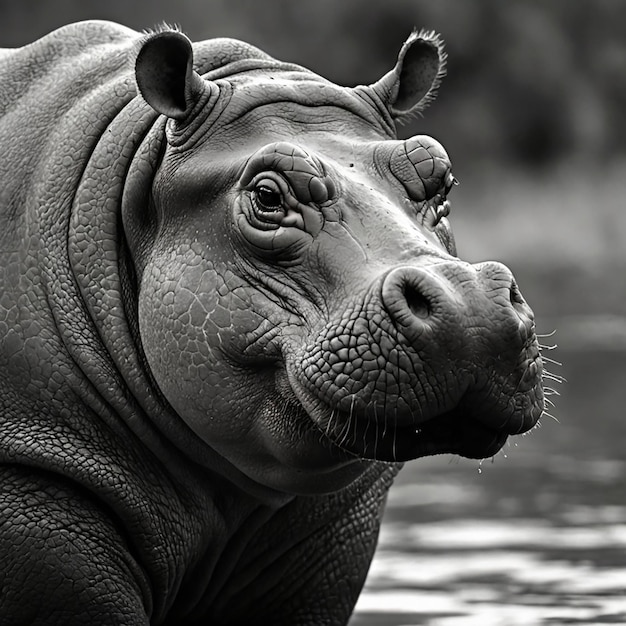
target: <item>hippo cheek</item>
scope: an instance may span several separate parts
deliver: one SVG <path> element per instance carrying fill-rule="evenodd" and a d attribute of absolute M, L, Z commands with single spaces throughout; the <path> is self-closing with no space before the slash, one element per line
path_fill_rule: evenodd
<path fill-rule="evenodd" d="M 237 312 L 219 298 L 219 290 L 225 282 L 218 273 L 210 268 L 193 269 L 183 255 L 188 267 L 181 271 L 182 263 L 160 266 L 155 264 L 145 272 L 140 293 L 138 310 L 141 341 L 150 369 L 160 390 L 170 404 L 195 432 L 206 438 L 211 430 L 219 431 L 220 438 L 228 439 L 240 436 L 234 421 L 229 422 L 227 412 L 234 402 L 226 402 L 227 397 L 236 400 L 240 395 L 237 377 L 232 366 L 224 362 L 219 348 L 229 340 L 229 329 Z"/>
<path fill-rule="evenodd" d="M 235 295 L 242 292 L 243 283 L 223 268 L 218 269 L 185 255 L 161 254 L 159 258 L 172 259 L 171 263 L 157 262 L 144 272 L 139 302 L 139 320 L 142 344 L 152 374 L 162 394 L 180 418 L 207 446 L 207 455 L 217 455 L 257 482 L 278 490 L 309 493 L 332 491 L 350 483 L 363 471 L 362 464 L 351 454 L 326 441 L 321 444 L 320 435 L 298 402 L 288 402 L 277 388 L 283 386 L 280 350 L 272 342 L 278 327 L 268 321 L 268 317 L 255 313 L 254 308 L 268 310 L 267 303 L 256 301 L 262 297 L 256 292 L 248 299 Z M 186 260 L 186 268 L 182 270 L 177 258 Z"/>
<path fill-rule="evenodd" d="M 429 266 L 396 268 L 379 279 L 366 294 L 348 307 L 340 321 L 329 325 L 287 366 L 292 390 L 320 430 L 337 445 L 361 457 L 394 461 L 441 453 L 454 453 L 473 458 L 493 456 L 510 436 L 533 428 L 543 411 L 542 367 L 530 309 L 524 302 L 507 267 L 494 263 L 473 266 L 462 262 L 440 261 Z"/>

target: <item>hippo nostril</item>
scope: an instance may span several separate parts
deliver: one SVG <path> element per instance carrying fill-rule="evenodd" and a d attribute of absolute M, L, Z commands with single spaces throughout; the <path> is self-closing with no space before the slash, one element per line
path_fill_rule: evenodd
<path fill-rule="evenodd" d="M 522 295 L 517 283 L 510 270 L 502 264 L 497 262 L 486 262 L 475 265 L 480 286 L 487 294 L 497 296 L 493 301 L 513 310 L 521 321 L 525 323 L 532 320 L 532 312 Z"/>
<path fill-rule="evenodd" d="M 382 302 L 392 321 L 410 339 L 416 338 L 429 328 L 435 314 L 438 290 L 436 282 L 430 274 L 420 268 L 406 267 L 399 267 L 389 272 L 384 279 L 381 286 L 381 296 Z"/>
<path fill-rule="evenodd" d="M 513 307 L 516 311 L 526 311 L 527 305 L 515 280 L 513 278 L 509 289 L 509 296 L 510 302 Z"/>
<path fill-rule="evenodd" d="M 415 287 L 410 284 L 405 284 L 403 292 L 405 299 L 410 310 L 413 315 L 421 319 L 426 319 L 430 314 L 430 305 L 427 299 Z"/>

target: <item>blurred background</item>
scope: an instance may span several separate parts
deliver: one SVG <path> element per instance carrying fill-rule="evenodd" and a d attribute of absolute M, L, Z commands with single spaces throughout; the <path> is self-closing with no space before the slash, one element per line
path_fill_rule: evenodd
<path fill-rule="evenodd" d="M 619 0 L 472 0 L 298 0 L 109 0 L 97 3 L 91 0 L 0 0 L 0 47 L 20 46 L 67 22 L 90 18 L 115 20 L 140 30 L 165 22 L 179 25 L 194 40 L 225 36 L 244 39 L 280 59 L 297 62 L 345 86 L 373 82 L 394 65 L 398 49 L 414 26 L 439 31 L 447 43 L 448 71 L 436 101 L 419 120 L 399 130 L 402 137 L 420 132 L 433 135 L 446 146 L 461 184 L 451 193 L 453 223 L 460 255 L 470 261 L 496 259 L 509 264 L 535 313 L 546 356 L 563 364 L 548 363 L 548 370 L 568 382 L 545 381 L 560 393 L 537 429 L 485 463 L 445 457 L 409 462 L 391 493 L 379 550 L 351 625 L 380 625 L 483 626 L 626 623 L 626 149 L 626 3 Z"/>

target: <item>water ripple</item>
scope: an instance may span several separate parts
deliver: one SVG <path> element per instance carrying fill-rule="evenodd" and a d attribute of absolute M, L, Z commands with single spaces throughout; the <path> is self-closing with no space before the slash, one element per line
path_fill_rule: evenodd
<path fill-rule="evenodd" d="M 570 511 L 570 522 L 584 522 L 586 526 L 556 525 L 536 519 L 492 520 L 465 519 L 423 524 L 393 522 L 383 525 L 379 550 L 371 568 L 366 586 L 357 605 L 351 626 L 458 626 L 536 626 L 540 624 L 626 624 L 626 507 L 613 506 L 592 511 L 581 508 Z M 603 560 L 603 551 L 612 558 Z"/>

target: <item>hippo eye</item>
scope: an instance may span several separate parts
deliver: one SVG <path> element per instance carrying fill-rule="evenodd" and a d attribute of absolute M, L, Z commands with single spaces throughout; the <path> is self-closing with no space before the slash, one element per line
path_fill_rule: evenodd
<path fill-rule="evenodd" d="M 252 196 L 254 205 L 258 212 L 262 214 L 270 214 L 284 211 L 283 206 L 283 195 L 276 182 L 270 179 L 264 179 L 255 186 Z"/>

